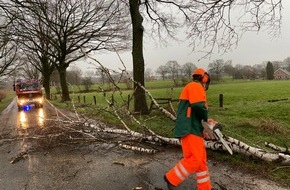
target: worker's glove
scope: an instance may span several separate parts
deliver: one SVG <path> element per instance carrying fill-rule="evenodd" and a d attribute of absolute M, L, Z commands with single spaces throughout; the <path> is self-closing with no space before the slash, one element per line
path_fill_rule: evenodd
<path fill-rule="evenodd" d="M 202 124 L 204 128 L 203 132 L 204 134 L 204 138 L 208 140 L 216 140 L 216 138 L 213 131 L 214 123 L 213 124 L 210 120 L 207 122 L 202 121 Z"/>

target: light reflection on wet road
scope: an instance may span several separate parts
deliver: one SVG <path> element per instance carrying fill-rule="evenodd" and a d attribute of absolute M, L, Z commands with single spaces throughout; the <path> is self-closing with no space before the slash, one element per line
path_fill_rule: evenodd
<path fill-rule="evenodd" d="M 22 129 L 26 129 L 30 127 L 36 127 L 36 126 L 40 127 L 44 127 L 44 123 L 45 117 L 43 108 L 37 108 L 33 107 L 28 110 L 21 110 L 19 111 L 17 120 L 18 122 L 17 128 L 18 127 Z"/>

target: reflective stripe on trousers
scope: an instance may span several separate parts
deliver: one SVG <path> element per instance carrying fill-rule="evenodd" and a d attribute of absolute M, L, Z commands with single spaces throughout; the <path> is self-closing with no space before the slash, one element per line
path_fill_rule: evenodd
<path fill-rule="evenodd" d="M 206 152 L 203 138 L 200 137 L 195 135 L 190 134 L 183 137 L 181 139 L 181 144 L 183 152 L 183 159 L 179 161 L 179 163 L 169 171 L 166 175 L 167 178 L 172 185 L 177 186 L 181 183 L 191 174 L 196 173 L 196 177 L 198 190 L 210 190 L 211 188 L 210 180 L 209 175 L 208 169 L 206 161 Z"/>
<path fill-rule="evenodd" d="M 177 164 L 174 168 L 174 171 L 178 178 L 182 181 L 184 181 L 190 174 L 184 167 L 182 164 L 183 163 L 181 163 Z"/>
<path fill-rule="evenodd" d="M 196 177 L 197 185 L 208 182 L 210 181 L 209 172 L 207 171 L 202 171 L 204 172 L 200 172 L 196 173 Z"/>

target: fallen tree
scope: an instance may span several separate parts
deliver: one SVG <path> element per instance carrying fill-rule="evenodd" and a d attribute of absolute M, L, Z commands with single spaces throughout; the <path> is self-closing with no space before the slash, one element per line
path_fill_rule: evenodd
<path fill-rule="evenodd" d="M 155 142 L 160 144 L 180 145 L 179 139 L 175 138 L 170 138 L 158 135 L 147 127 L 146 125 L 142 124 L 129 112 L 127 112 L 133 120 L 137 123 L 142 126 L 142 128 L 146 129 L 147 133 L 142 133 L 131 130 L 129 126 L 122 119 L 119 115 L 117 109 L 111 103 L 112 110 L 113 109 L 116 116 L 121 122 L 125 129 L 111 128 L 104 123 L 100 121 L 96 121 L 89 119 L 82 123 L 84 126 L 92 128 L 98 132 L 101 133 L 119 134 L 124 136 L 131 137 L 130 141 L 134 140 L 137 142 Z M 232 149 L 234 153 L 239 153 L 244 154 L 249 156 L 253 156 L 262 160 L 273 162 L 277 162 L 286 165 L 290 165 L 290 157 L 289 152 L 287 148 L 283 148 L 270 143 L 266 143 L 266 145 L 272 148 L 276 152 L 270 152 L 263 149 L 254 147 L 247 144 L 239 140 L 235 139 L 231 137 L 224 136 L 224 138 Z M 125 138 L 127 140 L 115 142 L 119 147 L 136 151 L 147 153 L 155 153 L 159 151 L 153 149 L 140 147 L 140 144 L 137 146 L 125 144 L 129 138 Z M 227 150 L 224 147 L 220 142 L 216 141 L 205 141 L 206 147 L 212 150 L 225 151 Z M 78 132 L 84 134 L 92 138 L 96 138 L 92 134 L 88 134 L 83 132 Z M 75 122 L 80 124 L 80 122 Z M 73 124 L 73 122 L 70 123 Z"/>
<path fill-rule="evenodd" d="M 152 131 L 149 127 L 142 123 L 131 114 L 129 110 L 125 109 L 124 106 L 117 107 L 114 99 L 115 90 L 112 94 L 111 101 L 110 101 L 105 97 L 109 107 L 122 124 L 125 129 L 116 129 L 101 127 L 95 122 L 86 122 L 85 125 L 89 126 L 95 129 L 100 132 L 115 133 L 126 135 L 129 135 L 137 139 L 145 141 L 152 141 L 160 143 L 164 143 L 174 145 L 180 145 L 179 139 L 174 138 L 170 138 L 161 136 Z M 268 151 L 265 149 L 257 148 L 249 145 L 237 139 L 230 137 L 224 136 L 224 138 L 228 144 L 232 149 L 234 153 L 239 153 L 244 154 L 249 156 L 253 156 L 262 160 L 273 162 L 278 162 L 282 164 L 290 165 L 290 155 L 287 147 L 283 148 L 273 145 L 269 143 L 266 143 L 267 146 L 272 148 L 273 152 Z M 174 115 L 158 104 L 150 92 L 143 86 L 139 83 L 133 80 L 129 75 L 126 70 L 125 64 L 123 62 L 120 57 L 119 57 L 125 69 L 120 72 L 122 72 L 121 76 L 125 75 L 134 83 L 144 90 L 154 104 L 165 116 L 170 118 L 174 123 L 176 119 L 175 115 Z M 147 132 L 146 134 L 137 132 L 131 129 L 121 117 L 119 113 L 125 114 L 128 116 L 143 129 Z M 204 141 L 207 148 L 214 150 L 227 151 L 220 142 L 216 141 Z M 86 57 L 91 59 L 100 65 L 110 81 L 114 86 L 118 87 L 118 86 L 110 75 L 109 70 L 104 67 L 100 62 L 93 58 L 87 55 Z M 135 146 L 129 145 L 120 144 L 120 147 L 123 147 L 127 149 L 137 150 L 142 152 L 155 153 L 156 151 L 147 149 L 137 148 Z M 114 88 L 121 93 L 120 88 Z"/>

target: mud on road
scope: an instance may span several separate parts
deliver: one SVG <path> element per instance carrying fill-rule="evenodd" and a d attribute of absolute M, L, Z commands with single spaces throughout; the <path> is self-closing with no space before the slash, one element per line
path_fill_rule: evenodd
<path fill-rule="evenodd" d="M 47 135 L 48 128 L 55 127 L 53 123 L 45 123 L 45 119 L 55 119 L 59 116 L 51 106 L 45 105 L 43 109 L 37 109 L 33 108 L 27 112 L 18 112 L 15 102 L 12 102 L 0 115 L 0 189 L 7 190 L 114 190 L 130 190 L 134 189 L 153 190 L 167 190 L 166 185 L 163 180 L 163 174 L 176 164 L 182 156 L 181 151 L 179 147 L 163 146 L 157 147 L 159 151 L 155 154 L 150 154 L 142 153 L 121 149 L 115 142 L 113 137 L 108 137 L 109 141 L 104 141 L 69 143 L 65 143 L 65 141 L 55 141 L 50 138 L 43 139 L 43 136 Z M 238 190 L 285 190 L 290 188 L 280 186 L 274 182 L 252 174 L 240 171 L 236 171 L 224 163 L 218 162 L 210 158 L 208 159 L 212 182 L 215 187 L 219 189 Z M 190 176 L 178 189 L 195 189 L 195 183 L 194 176 Z M 42 136 L 40 141 L 35 138 Z M 95 134 L 92 128 L 91 133 Z M 42 118 L 42 122 L 38 120 Z"/>

